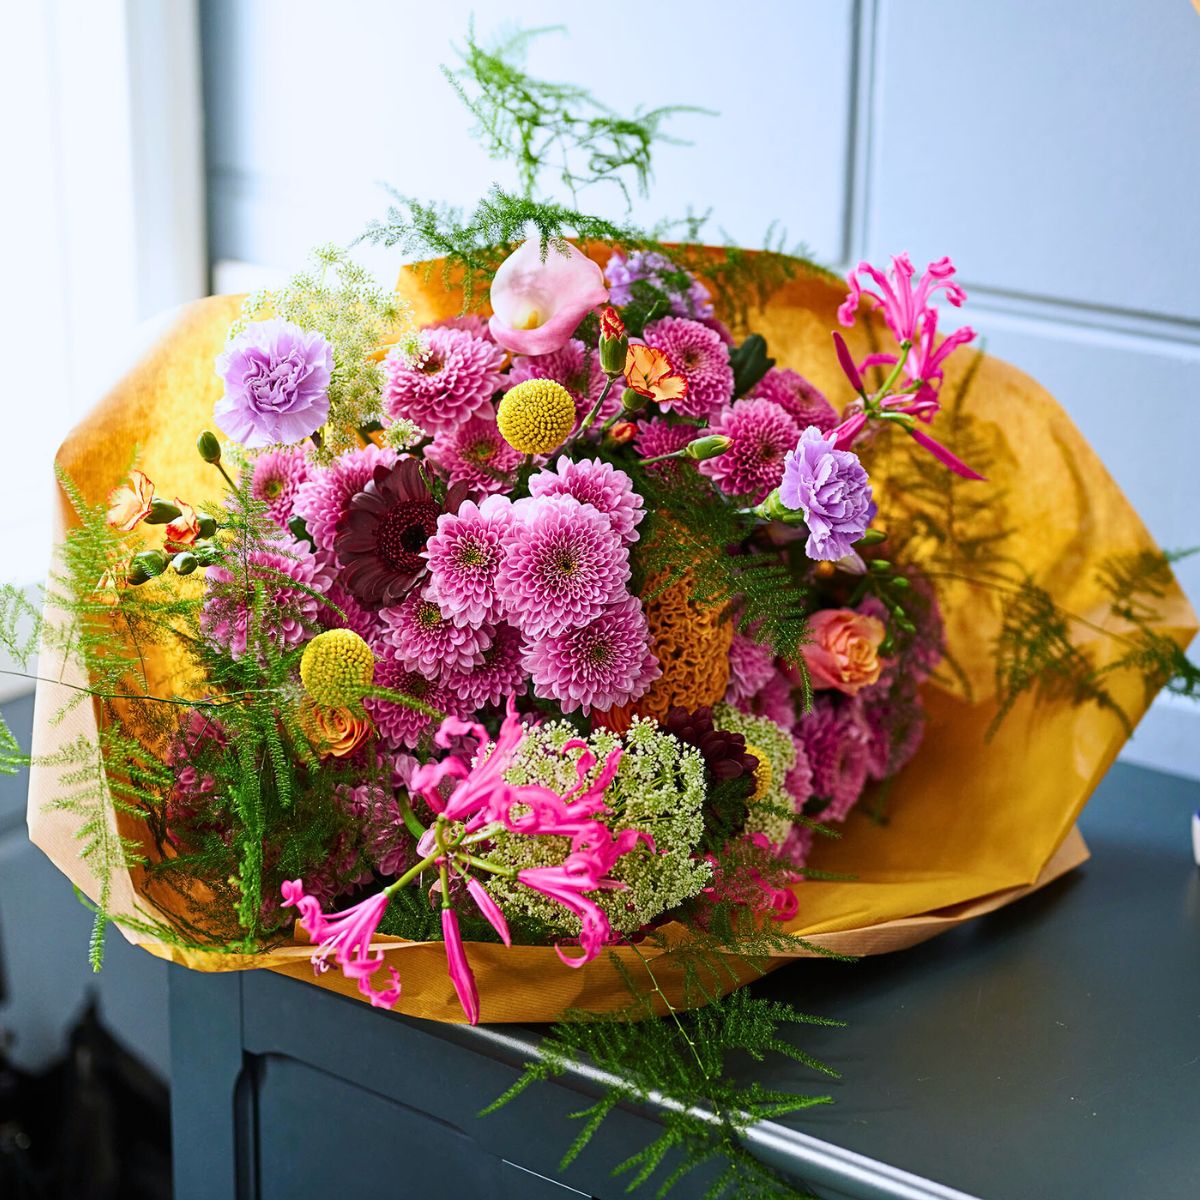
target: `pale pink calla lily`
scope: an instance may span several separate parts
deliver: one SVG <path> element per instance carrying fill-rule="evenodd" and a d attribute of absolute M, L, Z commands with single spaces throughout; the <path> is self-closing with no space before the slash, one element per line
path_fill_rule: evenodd
<path fill-rule="evenodd" d="M 544 256 L 538 238 L 527 240 L 500 265 L 491 284 L 492 315 L 488 329 L 498 345 L 515 354 L 545 355 L 563 348 L 586 313 L 609 299 L 600 267 L 567 241 L 550 242 Z"/>

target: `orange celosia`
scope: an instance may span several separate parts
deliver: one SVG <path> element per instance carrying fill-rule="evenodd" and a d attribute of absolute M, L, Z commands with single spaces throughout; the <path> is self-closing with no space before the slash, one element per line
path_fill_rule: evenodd
<path fill-rule="evenodd" d="M 344 757 L 354 752 L 374 731 L 372 721 L 362 712 L 356 712 L 346 707 L 322 707 L 305 697 L 301 710 L 301 722 L 320 757 Z"/>
<path fill-rule="evenodd" d="M 112 491 L 108 498 L 107 524 L 123 532 L 130 532 L 149 514 L 154 496 L 154 483 L 141 471 L 135 469 L 130 472 L 129 480 Z"/>
<path fill-rule="evenodd" d="M 180 510 L 180 516 L 166 525 L 164 532 L 164 544 L 168 550 L 181 550 L 195 543 L 200 533 L 200 524 L 194 509 L 176 496 L 174 503 Z"/>
<path fill-rule="evenodd" d="M 642 344 L 631 344 L 628 349 L 625 368 L 626 381 L 631 389 L 641 395 L 660 403 L 678 401 L 687 395 L 688 385 L 686 378 L 678 372 L 667 354 L 662 350 Z"/>
<path fill-rule="evenodd" d="M 693 596 L 694 581 L 686 575 L 659 593 L 660 581 L 652 581 L 646 585 L 644 607 L 651 635 L 651 650 L 659 660 L 663 672 L 644 695 L 633 703 L 593 715 L 595 724 L 620 732 L 629 728 L 634 715 L 663 719 L 674 704 L 690 709 L 716 703 L 724 696 L 729 676 L 729 653 L 735 626 L 721 605 L 704 605 Z"/>

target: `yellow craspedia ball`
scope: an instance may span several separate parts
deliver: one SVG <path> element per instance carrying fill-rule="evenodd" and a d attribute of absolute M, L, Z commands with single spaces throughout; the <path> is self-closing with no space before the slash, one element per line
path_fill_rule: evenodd
<path fill-rule="evenodd" d="M 303 685 L 315 703 L 326 708 L 341 707 L 357 703 L 373 683 L 375 660 L 371 649 L 360 635 L 348 629 L 332 629 L 319 634 L 308 643 L 301 658 L 300 673 Z"/>
<path fill-rule="evenodd" d="M 770 789 L 773 777 L 771 765 L 766 753 L 751 744 L 747 743 L 744 750 L 748 755 L 752 755 L 758 760 L 753 775 L 755 786 L 753 793 L 749 798 L 750 803 L 763 799 Z"/>
<path fill-rule="evenodd" d="M 527 454 L 547 454 L 561 446 L 575 426 L 576 411 L 573 396 L 561 383 L 547 379 L 529 379 L 514 386 L 501 400 L 497 415 L 498 426 L 502 436 L 514 449 Z"/>

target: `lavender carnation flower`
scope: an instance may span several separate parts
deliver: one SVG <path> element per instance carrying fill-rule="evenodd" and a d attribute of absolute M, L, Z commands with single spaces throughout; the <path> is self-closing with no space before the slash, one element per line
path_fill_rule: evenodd
<path fill-rule="evenodd" d="M 502 437 L 496 422 L 494 408 L 489 404 L 453 430 L 438 433 L 425 452 L 425 458 L 439 469 L 451 483 L 465 483 L 474 490 L 491 493 L 509 490 L 513 476 L 523 461 L 523 456 Z"/>
<path fill-rule="evenodd" d="M 825 433 L 839 424 L 838 413 L 821 392 L 798 372 L 787 368 L 773 368 L 753 387 L 753 396 L 769 400 L 779 405 L 793 418 L 801 429 L 813 424 Z"/>
<path fill-rule="evenodd" d="M 444 617 L 438 605 L 414 590 L 399 606 L 382 609 L 380 613 L 386 628 L 383 636 L 393 647 L 396 658 L 406 669 L 416 671 L 430 679 L 441 679 L 447 671 L 467 671 L 483 662 L 484 652 L 491 642 L 491 633 L 486 626 L 473 627 L 454 623 Z"/>
<path fill-rule="evenodd" d="M 294 511 L 305 520 L 308 532 L 318 548 L 331 554 L 339 524 L 349 511 L 351 500 L 356 493 L 361 492 L 379 465 L 393 466 L 397 457 L 393 450 L 370 445 L 343 455 L 328 468 L 314 470 L 307 480 L 297 487 Z"/>
<path fill-rule="evenodd" d="M 809 530 L 805 553 L 814 560 L 835 561 L 849 554 L 854 543 L 864 534 L 875 511 L 868 477 L 856 454 L 835 449 L 815 425 L 804 430 L 797 448 L 787 455 L 779 495 L 781 503 L 790 509 L 802 511 Z"/>
<path fill-rule="evenodd" d="M 532 678 L 537 696 L 558 701 L 565 713 L 580 708 L 586 716 L 593 708 L 603 711 L 639 698 L 662 673 L 657 660 L 649 648 L 650 635 L 642 606 L 636 597 L 626 596 L 607 607 L 590 623 L 552 636 L 542 636 L 527 644 L 523 661 Z"/>
<path fill-rule="evenodd" d="M 299 486 L 307 480 L 309 469 L 302 447 L 292 447 L 266 452 L 255 459 L 252 468 L 250 489 L 253 496 L 267 505 L 270 517 L 282 528 L 286 530 L 288 522 L 295 513 L 294 507 Z"/>
<path fill-rule="evenodd" d="M 425 597 L 438 605 L 445 617 L 457 624 L 473 626 L 500 621 L 504 614 L 504 607 L 497 589 L 497 579 L 504 556 L 504 542 L 513 522 L 512 505 L 506 496 L 488 496 L 477 505 L 469 500 L 462 503 L 455 514 L 444 514 L 438 518 L 436 533 L 427 540 L 425 550 L 429 573 Z"/>
<path fill-rule="evenodd" d="M 571 495 L 582 503 L 590 504 L 608 518 L 614 531 L 627 544 L 638 540 L 637 526 L 644 517 L 642 497 L 635 492 L 627 474 L 598 459 L 573 461 L 565 456 L 558 460 L 556 471 L 543 470 L 530 478 L 528 486 L 531 496 Z"/>
<path fill-rule="evenodd" d="M 504 353 L 492 342 L 462 329 L 437 328 L 424 331 L 425 354 L 419 362 L 412 362 L 394 350 L 385 361 L 384 407 L 391 417 L 409 419 L 425 430 L 435 433 L 450 430 L 486 405 L 501 385 L 500 369 L 504 360 Z"/>
<path fill-rule="evenodd" d="M 497 577 L 497 590 L 511 620 L 528 639 L 556 636 L 594 621 L 608 604 L 622 596 L 630 574 L 628 551 L 604 514 L 566 494 L 522 499 L 513 506 L 514 520 L 504 539 L 504 559 Z"/>
<path fill-rule="evenodd" d="M 699 322 L 675 317 L 665 317 L 646 325 L 643 338 L 647 344 L 666 353 L 677 370 L 683 374 L 688 383 L 687 393 L 682 399 L 672 402 L 664 402 L 659 406 L 689 417 L 708 418 L 733 399 L 734 380 L 728 349 L 717 332 Z"/>
<path fill-rule="evenodd" d="M 250 448 L 299 442 L 324 424 L 329 414 L 328 388 L 333 368 L 332 347 L 319 332 L 306 332 L 290 322 L 275 319 L 249 324 L 216 359 L 216 372 L 225 382 L 225 392 L 214 408 L 214 421 L 228 436 Z"/>
<path fill-rule="evenodd" d="M 667 257 L 655 252 L 634 251 L 627 257 L 617 251 L 612 254 L 605 269 L 605 275 L 609 288 L 610 303 L 619 307 L 629 304 L 633 297 L 632 284 L 644 280 L 669 293 L 672 299 L 671 314 L 696 319 L 710 318 L 714 315 L 711 294 L 706 286 L 686 271 L 689 282 L 686 292 L 678 292 L 668 287 L 662 278 L 665 273 L 676 273 L 680 270 Z"/>
<path fill-rule="evenodd" d="M 792 417 L 774 402 L 763 399 L 738 400 L 710 424 L 710 432 L 730 437 L 731 444 L 724 454 L 699 463 L 699 471 L 714 480 L 722 491 L 731 496 L 749 497 L 754 504 L 760 502 L 780 483 L 785 456 L 796 446 L 799 429 Z"/>

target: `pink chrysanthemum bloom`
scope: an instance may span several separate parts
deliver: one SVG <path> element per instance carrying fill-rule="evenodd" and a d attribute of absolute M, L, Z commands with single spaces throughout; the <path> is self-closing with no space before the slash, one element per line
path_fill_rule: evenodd
<path fill-rule="evenodd" d="M 327 604 L 321 604 L 318 614 L 318 622 L 324 629 L 345 628 L 351 630 L 368 642 L 374 641 L 382 629 L 379 613 L 365 609 L 352 594 L 337 580 L 336 569 L 331 556 L 322 555 L 328 571 L 334 578 L 334 582 L 325 594 L 325 598 L 340 610 L 340 614 Z"/>
<path fill-rule="evenodd" d="M 417 672 L 431 680 L 442 678 L 447 671 L 466 672 L 483 663 L 484 652 L 491 643 L 492 635 L 489 626 L 458 625 L 444 617 L 439 606 L 415 590 L 399 605 L 381 610 L 380 614 L 385 626 L 384 639 L 393 647 L 395 658 L 408 670 Z"/>
<path fill-rule="evenodd" d="M 785 728 L 792 725 L 796 716 L 796 706 L 793 700 L 792 684 L 783 671 L 775 669 L 756 692 L 737 701 L 734 706 L 741 711 L 753 716 L 764 717 Z"/>
<path fill-rule="evenodd" d="M 801 430 L 812 424 L 825 432 L 838 424 L 840 418 L 833 406 L 819 390 L 799 373 L 788 368 L 773 368 L 753 387 L 752 396 L 772 401 L 777 404 L 794 419 Z"/>
<path fill-rule="evenodd" d="M 654 458 L 681 450 L 699 434 L 696 426 L 687 424 L 672 424 L 661 418 L 656 418 L 639 424 L 633 445 L 640 458 Z M 644 467 L 648 473 L 667 479 L 673 479 L 685 471 L 693 469 L 691 465 L 679 459 L 668 459 Z"/>
<path fill-rule="evenodd" d="M 644 517 L 642 497 L 635 492 L 626 473 L 599 459 L 572 461 L 564 456 L 559 459 L 555 471 L 544 470 L 530 478 L 528 486 L 531 496 L 571 495 L 582 503 L 589 504 L 608 517 L 614 531 L 627 544 L 638 540 L 637 526 Z"/>
<path fill-rule="evenodd" d="M 416 841 L 404 821 L 393 789 L 367 784 L 354 788 L 352 793 L 354 810 L 360 819 L 367 856 L 378 871 L 385 876 L 399 876 L 417 861 Z"/>
<path fill-rule="evenodd" d="M 385 411 L 393 418 L 408 418 L 430 433 L 448 431 L 486 405 L 501 385 L 500 371 L 504 360 L 503 352 L 492 342 L 460 329 L 434 328 L 423 333 L 424 354 L 418 362 L 411 362 L 399 351 L 392 351 L 384 362 L 385 382 L 383 400 Z"/>
<path fill-rule="evenodd" d="M 291 646 L 303 641 L 318 622 L 318 614 L 323 605 L 307 592 L 289 587 L 282 576 L 316 592 L 325 593 L 333 582 L 332 575 L 305 543 L 280 541 L 279 550 L 255 549 L 248 554 L 247 568 L 250 579 L 261 581 L 265 592 L 265 607 L 271 614 L 271 627 L 278 629 L 282 646 Z M 205 578 L 206 593 L 201 618 L 201 628 L 211 640 L 229 648 L 234 657 L 245 655 L 251 623 L 251 607 L 244 584 L 242 567 L 239 562 L 237 575 L 222 565 L 209 566 Z"/>
<path fill-rule="evenodd" d="M 557 700 L 565 713 L 580 708 L 586 716 L 593 708 L 603 711 L 639 698 L 662 673 L 657 659 L 650 651 L 648 625 L 639 600 L 629 595 L 605 608 L 599 616 L 586 625 L 552 636 L 542 636 L 527 644 L 523 662 L 531 675 L 538 697 Z"/>
<path fill-rule="evenodd" d="M 403 693 L 442 713 L 458 713 L 461 702 L 442 685 L 414 671 L 407 670 L 388 646 L 376 643 L 375 686 Z M 436 724 L 437 718 L 403 704 L 379 698 L 364 699 L 364 706 L 374 721 L 382 742 L 393 749 L 403 748 L 415 749 Z"/>
<path fill-rule="evenodd" d="M 505 381 L 506 390 L 529 379 L 550 379 L 563 385 L 575 399 L 577 418 L 581 419 L 590 411 L 605 387 L 607 379 L 600 366 L 598 353 L 573 337 L 558 350 L 543 355 L 515 357 Z M 613 387 L 598 417 L 606 418 L 616 412 L 620 404 L 620 387 Z"/>
<path fill-rule="evenodd" d="M 320 550 L 332 552 L 338 524 L 349 510 L 351 497 L 363 490 L 378 465 L 392 466 L 398 457 L 393 450 L 370 445 L 344 454 L 328 468 L 312 470 L 307 480 L 297 487 L 294 510 L 305 520 L 308 532 Z"/>
<path fill-rule="evenodd" d="M 555 635 L 584 626 L 598 617 L 607 605 L 623 596 L 630 572 L 628 551 L 604 514 L 570 496 L 560 495 L 522 499 L 513 506 L 513 521 L 503 540 L 504 557 L 495 585 L 510 619 L 529 640 Z"/>
<path fill-rule="evenodd" d="M 489 341 L 493 341 L 487 319 L 476 313 L 471 313 L 444 318 L 430 323 L 424 328 L 431 329 L 440 328 L 461 330 Z"/>
<path fill-rule="evenodd" d="M 816 814 L 819 821 L 842 822 L 860 797 L 866 782 L 869 763 L 870 734 L 857 704 L 847 700 L 836 701 L 824 695 L 815 697 L 812 711 L 802 715 L 795 725 L 795 733 L 803 744 L 812 772 L 813 796 L 826 801 L 826 806 Z"/>
<path fill-rule="evenodd" d="M 700 463 L 699 470 L 714 480 L 722 491 L 731 496 L 749 497 L 754 504 L 765 498 L 782 481 L 785 457 L 799 443 L 801 431 L 792 417 L 777 404 L 765 399 L 738 400 L 709 425 L 710 433 L 728 436 L 732 443 L 725 453 Z"/>
<path fill-rule="evenodd" d="M 523 640 L 519 632 L 509 624 L 503 622 L 494 627 L 491 644 L 484 650 L 481 663 L 464 673 L 446 672 L 441 679 L 446 689 L 461 700 L 464 711 L 476 711 L 488 705 L 499 705 L 508 695 L 524 691 L 528 675 L 522 661 Z"/>
<path fill-rule="evenodd" d="M 502 436 L 497 425 L 493 407 L 489 404 L 451 430 L 438 433 L 425 451 L 425 458 L 442 472 L 450 483 L 464 483 L 474 490 L 489 493 L 505 491 L 512 486 L 512 477 L 523 461 L 523 455 L 512 447 Z"/>
<path fill-rule="evenodd" d="M 661 403 L 664 410 L 673 410 L 684 416 L 709 418 L 733 399 L 734 380 L 728 349 L 717 332 L 696 321 L 675 317 L 664 317 L 647 325 L 643 333 L 646 344 L 666 352 L 675 368 L 687 378 L 688 386 L 685 396 L 676 401 Z"/>
<path fill-rule="evenodd" d="M 282 528 L 286 528 L 288 522 L 295 514 L 295 504 L 298 488 L 309 476 L 309 467 L 302 447 L 291 447 L 267 452 L 255 458 L 252 469 L 250 491 L 254 498 L 267 504 L 270 517 Z"/>
<path fill-rule="evenodd" d="M 784 790 L 792 800 L 797 813 L 801 812 L 813 794 L 813 773 L 804 744 L 798 735 L 793 734 L 793 742 L 796 753 L 796 759 L 784 781 Z"/>
<path fill-rule="evenodd" d="M 775 674 L 774 655 L 772 649 L 740 633 L 735 633 L 729 650 L 730 666 L 729 682 L 725 695 L 725 701 L 738 707 L 754 696 Z"/>
<path fill-rule="evenodd" d="M 436 533 L 427 540 L 425 550 L 429 573 L 425 596 L 439 606 L 444 616 L 456 624 L 476 626 L 500 621 L 505 611 L 497 590 L 497 579 L 504 556 L 503 542 L 513 523 L 512 505 L 506 496 L 487 496 L 477 505 L 471 501 L 463 501 L 455 514 L 444 514 L 438 518 Z"/>

